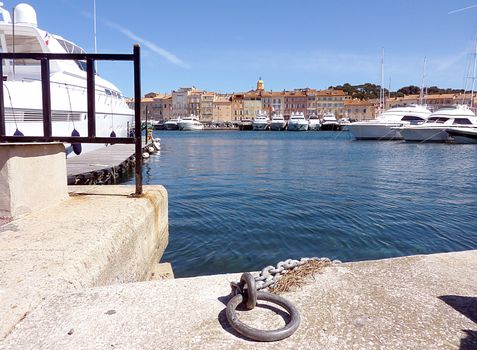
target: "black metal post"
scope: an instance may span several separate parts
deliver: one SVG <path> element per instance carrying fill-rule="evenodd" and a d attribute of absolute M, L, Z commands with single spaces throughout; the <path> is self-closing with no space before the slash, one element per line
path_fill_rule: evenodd
<path fill-rule="evenodd" d="M 95 125 L 96 120 L 95 103 L 95 87 L 94 64 L 94 60 L 90 58 L 86 59 L 87 65 L 87 94 L 88 116 L 87 114 L 88 120 L 88 137 L 96 137 L 96 129 Z"/>
<path fill-rule="evenodd" d="M 52 128 L 51 105 L 50 77 L 50 73 L 49 60 L 46 58 L 41 58 L 41 73 L 42 93 L 43 115 L 43 137 L 52 137 Z"/>
<path fill-rule="evenodd" d="M 3 59 L 0 59 L 0 110 L 0 136 L 5 136 L 6 134 L 6 125 L 4 105 L 3 83 Z"/>
<path fill-rule="evenodd" d="M 136 162 L 135 166 L 136 186 L 136 195 L 142 195 L 142 156 L 141 133 L 141 92 L 140 69 L 140 47 L 137 43 L 133 48 L 134 62 L 134 98 L 135 120 L 135 154 Z"/>

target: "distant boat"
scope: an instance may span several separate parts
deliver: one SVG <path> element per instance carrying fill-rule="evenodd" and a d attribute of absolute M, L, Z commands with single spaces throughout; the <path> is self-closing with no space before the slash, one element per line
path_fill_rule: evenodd
<path fill-rule="evenodd" d="M 178 126 L 179 130 L 186 131 L 193 131 L 202 130 L 204 129 L 204 125 L 200 122 L 198 117 L 194 115 L 189 115 L 191 116 L 183 118 L 178 122 Z"/>
<path fill-rule="evenodd" d="M 354 138 L 358 140 L 403 140 L 402 136 L 397 128 L 406 125 L 414 125 L 424 123 L 431 114 L 431 111 L 426 106 L 418 105 L 411 105 L 409 106 L 391 108 L 380 114 L 376 119 L 372 120 L 362 121 L 350 123 L 348 126 L 349 131 Z"/>
<path fill-rule="evenodd" d="M 315 131 L 320 129 L 321 126 L 319 117 L 315 114 L 313 114 L 309 116 L 308 121 L 309 126 L 309 130 Z"/>
<path fill-rule="evenodd" d="M 322 118 L 321 123 L 320 129 L 323 131 L 335 131 L 340 129 L 339 123 L 338 122 L 334 114 L 332 113 L 325 113 Z"/>
<path fill-rule="evenodd" d="M 446 129 L 446 131 L 452 138 L 455 143 L 464 144 L 473 143 L 477 143 L 477 128 L 471 128 L 451 127 L 453 128 Z"/>
<path fill-rule="evenodd" d="M 452 138 L 446 130 L 457 127 L 470 129 L 470 128 L 477 128 L 477 116 L 469 109 L 467 105 L 455 105 L 442 108 L 431 114 L 425 123 L 418 125 L 407 125 L 396 128 L 407 142 L 443 142 L 452 141 Z"/>
<path fill-rule="evenodd" d="M 252 126 L 253 130 L 258 131 L 266 130 L 269 126 L 269 123 L 270 121 L 266 113 L 267 112 L 259 112 L 252 122 Z"/>
<path fill-rule="evenodd" d="M 242 119 L 239 124 L 239 129 L 242 130 L 252 130 L 253 128 L 253 121 L 251 119 L 245 118 L 247 119 Z"/>
<path fill-rule="evenodd" d="M 349 131 L 349 126 L 350 122 L 349 118 L 342 118 L 338 120 L 338 124 L 339 124 L 341 132 L 342 131 Z"/>
<path fill-rule="evenodd" d="M 165 130 L 178 130 L 179 128 L 178 124 L 181 119 L 179 116 L 178 118 L 172 119 L 169 120 L 164 123 L 164 126 Z"/>
<path fill-rule="evenodd" d="M 296 113 L 292 113 L 288 122 L 288 125 L 287 130 L 292 131 L 307 131 L 309 126 L 308 122 L 305 118 L 303 113 L 302 112 L 298 112 Z"/>
<path fill-rule="evenodd" d="M 271 121 L 271 130 L 278 131 L 285 130 L 287 124 L 282 114 L 274 114 Z"/>

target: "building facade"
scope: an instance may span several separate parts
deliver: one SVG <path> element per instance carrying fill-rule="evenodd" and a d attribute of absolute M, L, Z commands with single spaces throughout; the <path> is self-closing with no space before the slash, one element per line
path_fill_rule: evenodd
<path fill-rule="evenodd" d="M 230 95 L 216 95 L 214 100 L 213 107 L 213 124 L 220 124 L 227 123 L 232 121 L 232 103 Z"/>
<path fill-rule="evenodd" d="M 348 118 L 353 121 L 358 121 L 374 119 L 376 117 L 376 113 L 378 109 L 378 102 L 368 101 L 362 100 L 344 100 L 344 117 Z"/>

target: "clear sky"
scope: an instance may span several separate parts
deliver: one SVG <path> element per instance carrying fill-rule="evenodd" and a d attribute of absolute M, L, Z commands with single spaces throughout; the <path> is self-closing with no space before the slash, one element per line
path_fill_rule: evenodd
<path fill-rule="evenodd" d="M 142 92 L 169 92 L 180 87 L 189 86 L 220 92 L 244 91 L 253 88 L 259 76 L 263 77 L 266 89 L 279 90 L 305 87 L 322 88 L 347 82 L 354 84 L 367 82 L 380 83 L 381 49 L 385 49 L 385 85 L 393 90 L 409 84 L 421 85 L 423 60 L 427 56 L 427 84 L 442 87 L 464 88 L 464 78 L 470 76 L 469 68 L 477 21 L 477 0 L 401 0 L 397 1 L 317 0 L 243 0 L 237 1 L 215 0 L 151 0 L 129 1 L 96 0 L 98 52 L 113 53 L 130 53 L 134 43 L 140 42 L 142 50 Z M 36 9 L 39 27 L 74 42 L 89 52 L 94 51 L 93 28 L 93 0 L 24 0 Z M 127 96 L 132 94 L 132 71 L 123 63 L 103 64 L 99 66 L 100 74 L 117 85 Z M 4 7 L 10 9 L 18 3 L 4 0 Z M 472 7 L 466 10 L 448 14 L 451 10 Z"/>

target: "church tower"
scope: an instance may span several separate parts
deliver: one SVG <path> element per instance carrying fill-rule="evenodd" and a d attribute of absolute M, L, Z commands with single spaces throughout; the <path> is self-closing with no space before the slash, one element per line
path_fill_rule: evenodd
<path fill-rule="evenodd" d="M 257 82 L 257 86 L 256 90 L 259 91 L 264 91 L 264 83 L 262 79 L 261 80 L 261 76 Z"/>

